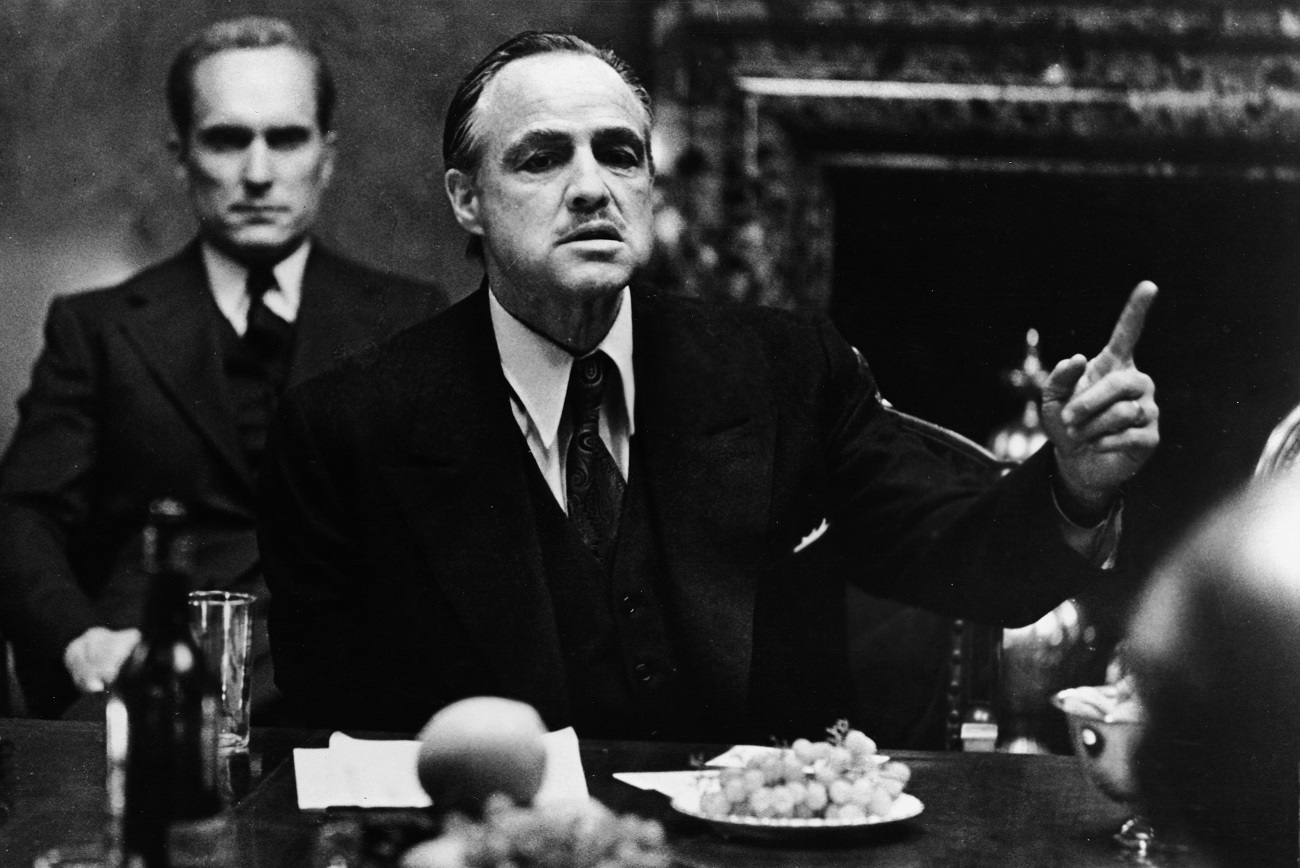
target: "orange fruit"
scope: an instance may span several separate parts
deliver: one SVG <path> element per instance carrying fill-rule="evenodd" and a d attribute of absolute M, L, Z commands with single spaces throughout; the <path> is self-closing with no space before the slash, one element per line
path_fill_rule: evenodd
<path fill-rule="evenodd" d="M 417 772 L 421 783 L 438 809 L 459 809 L 478 814 L 488 796 L 500 792 L 522 805 L 530 805 L 541 785 L 546 766 L 545 727 L 537 711 L 526 703 L 500 697 L 482 696 L 464 699 L 448 705 L 434 715 L 419 734 L 421 745 L 418 755 Z"/>

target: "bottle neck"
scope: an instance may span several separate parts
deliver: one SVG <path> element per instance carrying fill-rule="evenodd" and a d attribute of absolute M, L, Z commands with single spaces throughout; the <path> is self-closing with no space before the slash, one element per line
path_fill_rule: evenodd
<path fill-rule="evenodd" d="M 171 640 L 189 636 L 189 620 L 188 603 L 189 579 L 187 575 L 169 570 L 160 570 L 150 575 L 148 599 L 143 628 L 143 637 L 148 640 Z"/>

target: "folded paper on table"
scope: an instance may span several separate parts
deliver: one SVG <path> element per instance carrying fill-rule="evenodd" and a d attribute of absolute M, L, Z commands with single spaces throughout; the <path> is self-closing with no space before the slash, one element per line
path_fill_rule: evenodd
<path fill-rule="evenodd" d="M 639 789 L 659 792 L 673 799 L 696 788 L 700 774 L 698 770 L 650 772 L 623 772 L 613 774 L 614 778 Z M 737 767 L 743 768 L 750 757 L 776 751 L 775 748 L 747 745 L 737 745 L 720 755 L 704 763 L 708 767 L 714 768 Z"/>
<path fill-rule="evenodd" d="M 700 771 L 691 771 L 641 772 L 623 772 L 613 774 L 614 778 L 639 789 L 658 792 L 674 799 L 697 788 Z"/>
<path fill-rule="evenodd" d="M 331 736 L 328 749 L 294 749 L 294 764 L 299 808 L 305 810 L 347 806 L 369 808 L 421 808 L 431 806 L 431 801 L 418 780 L 416 765 L 420 742 L 407 740 L 370 740 L 356 739 L 337 732 Z M 588 795 L 575 732 L 568 728 L 544 736 L 547 758 L 546 774 L 535 802 L 540 804 L 571 799 L 586 799 Z"/>
<path fill-rule="evenodd" d="M 548 804 L 575 799 L 586 800 L 589 796 L 579 750 L 579 743 L 575 730 L 571 727 L 546 734 L 544 738 L 547 758 L 546 768 L 542 784 L 534 800 L 534 804 Z"/>

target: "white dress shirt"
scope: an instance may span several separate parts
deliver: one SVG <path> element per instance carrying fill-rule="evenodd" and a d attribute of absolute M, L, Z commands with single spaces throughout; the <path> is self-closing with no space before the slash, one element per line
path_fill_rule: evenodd
<path fill-rule="evenodd" d="M 558 504 L 567 512 L 566 466 L 572 426 L 564 411 L 570 373 L 575 356 L 517 319 L 501 305 L 494 294 L 489 293 L 491 320 L 504 374 L 511 389 L 511 409 L 533 456 Z M 600 414 L 599 433 L 626 482 L 630 471 L 630 439 L 634 432 L 635 385 L 633 380 L 632 297 L 627 287 L 622 290 L 620 308 L 611 330 L 596 348 L 608 356 L 618 371 L 621 388 L 607 388 Z"/>
<path fill-rule="evenodd" d="M 246 330 L 250 301 L 246 287 L 248 268 L 213 246 L 203 242 L 201 249 L 209 284 L 219 309 L 238 334 L 242 336 Z M 265 293 L 264 300 L 268 309 L 290 323 L 295 321 L 300 304 L 303 277 L 310 250 L 310 241 L 304 241 L 294 252 L 273 267 L 277 285 Z"/>

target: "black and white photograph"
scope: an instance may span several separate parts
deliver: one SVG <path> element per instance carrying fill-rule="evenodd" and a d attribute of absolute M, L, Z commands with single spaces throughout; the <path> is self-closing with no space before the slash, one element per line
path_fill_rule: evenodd
<path fill-rule="evenodd" d="M 1272 0 L 0 0 L 0 868 L 833 868 L 847 866 L 1300 866 L 1300 5 Z"/>

